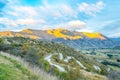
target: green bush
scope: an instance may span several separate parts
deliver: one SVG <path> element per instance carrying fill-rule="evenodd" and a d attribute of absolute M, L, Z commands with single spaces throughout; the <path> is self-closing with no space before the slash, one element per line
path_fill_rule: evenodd
<path fill-rule="evenodd" d="M 25 60 L 33 64 L 39 64 L 39 56 L 37 51 L 34 47 L 30 47 L 27 52 L 25 56 L 24 55 Z"/>

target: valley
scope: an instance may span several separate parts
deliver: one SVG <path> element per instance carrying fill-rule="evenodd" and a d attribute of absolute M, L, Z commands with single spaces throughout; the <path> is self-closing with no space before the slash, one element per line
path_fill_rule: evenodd
<path fill-rule="evenodd" d="M 92 57 L 98 61 L 108 66 L 113 70 L 120 70 L 120 60 L 119 62 L 120 58 L 120 50 L 116 49 L 93 49 L 91 50 L 82 50 L 82 53 L 86 54 L 91 57 Z"/>
<path fill-rule="evenodd" d="M 32 65 L 34 65 L 46 72 L 46 75 L 52 75 L 53 77 L 56 76 L 58 80 L 80 80 L 78 79 L 87 80 L 105 80 L 109 79 L 114 80 L 120 79 L 118 75 L 120 74 L 120 53 L 119 44 L 120 44 L 119 40 L 113 39 L 111 39 L 99 33 L 92 33 L 71 31 L 63 29 L 42 30 L 38 30 L 27 29 L 17 32 L 13 32 L 9 31 L 5 32 L 0 32 L 0 51 L 2 51 L 8 53 L 17 57 L 21 57 L 21 60 L 24 60 Z M 36 80 L 42 80 L 38 78 L 37 78 Z"/>

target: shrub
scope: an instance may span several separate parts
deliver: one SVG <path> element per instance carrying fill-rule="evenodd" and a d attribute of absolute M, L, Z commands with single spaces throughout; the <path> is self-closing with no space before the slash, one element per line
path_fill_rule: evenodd
<path fill-rule="evenodd" d="M 25 60 L 33 64 L 39 64 L 39 57 L 38 53 L 36 49 L 32 47 L 30 47 L 27 52 L 25 56 L 24 55 Z"/>
<path fill-rule="evenodd" d="M 105 75 L 109 74 L 108 73 L 107 70 L 101 67 L 101 71 L 100 74 Z"/>
<path fill-rule="evenodd" d="M 111 54 L 107 54 L 108 57 L 111 58 L 114 56 Z"/>

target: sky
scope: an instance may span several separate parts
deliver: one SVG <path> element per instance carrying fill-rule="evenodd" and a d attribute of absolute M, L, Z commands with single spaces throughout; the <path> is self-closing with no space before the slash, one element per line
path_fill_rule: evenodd
<path fill-rule="evenodd" d="M 11 31 L 17 31 L 28 28 L 33 29 L 43 29 L 41 30 L 60 28 L 64 28 L 70 30 L 74 30 L 82 32 L 99 32 L 106 36 L 111 37 L 120 37 L 120 4 L 120 0 L 0 0 L 0 31 L 6 31 L 10 30 Z"/>

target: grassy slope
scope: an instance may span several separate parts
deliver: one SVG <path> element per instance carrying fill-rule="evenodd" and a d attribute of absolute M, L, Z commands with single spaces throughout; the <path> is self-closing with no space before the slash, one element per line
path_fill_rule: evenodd
<path fill-rule="evenodd" d="M 15 66 L 17 65 L 13 65 L 15 64 L 8 59 L 7 58 L 0 55 L 0 80 L 28 80 L 28 76 L 24 73 L 21 72 L 23 71 L 19 69 Z"/>
<path fill-rule="evenodd" d="M 50 79 L 54 80 L 58 80 L 56 78 L 52 76 L 47 74 L 43 71 L 39 69 L 36 67 L 33 68 L 31 67 L 25 62 L 19 58 L 16 57 L 8 54 L 6 53 L 0 52 L 0 80 L 52 80 Z"/>
<path fill-rule="evenodd" d="M 54 74 L 58 77 L 65 80 L 73 80 L 82 79 L 80 78 L 87 80 L 92 80 L 94 79 L 89 79 L 89 74 L 87 78 L 86 74 L 87 76 L 87 72 L 91 72 L 92 74 L 96 73 L 101 74 L 106 74 L 106 67 L 103 65 L 99 63 L 94 61 L 89 57 L 88 57 L 73 49 L 69 47 L 62 45 L 50 42 L 36 40 L 32 40 L 27 38 L 18 37 L 14 37 L 12 38 L 5 38 L 1 39 L 1 43 L 0 48 L 2 51 L 8 52 L 13 55 L 20 56 L 32 64 L 38 65 L 39 66 L 46 71 L 52 74 Z M 57 53 L 62 53 L 62 55 L 66 58 L 67 56 L 71 56 L 75 58 L 77 60 L 81 62 L 87 68 L 84 72 L 79 71 L 84 69 L 76 63 L 76 61 L 71 59 L 69 63 L 65 63 L 64 60 L 60 60 L 58 55 L 56 55 L 52 57 L 52 61 L 56 64 L 57 64 L 63 67 L 67 70 L 67 73 L 61 72 L 55 67 L 50 65 L 45 59 L 44 61 L 44 57 L 48 55 L 54 54 Z M 98 71 L 92 66 L 95 65 L 99 66 L 102 70 L 101 72 Z M 96 76 L 92 75 L 90 75 L 91 77 L 96 78 Z M 104 80 L 103 78 L 100 80 Z M 95 79 L 93 80 L 97 80 L 99 79 Z M 85 72 L 85 77 L 84 75 Z"/>

